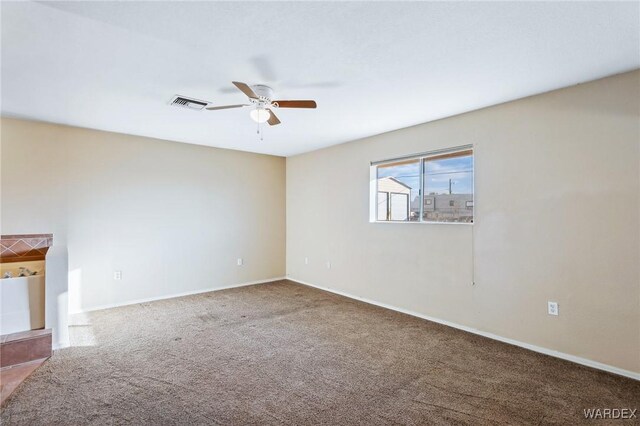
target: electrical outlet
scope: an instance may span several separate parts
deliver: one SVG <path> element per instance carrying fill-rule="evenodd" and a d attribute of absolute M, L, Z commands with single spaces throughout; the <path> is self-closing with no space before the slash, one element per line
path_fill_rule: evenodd
<path fill-rule="evenodd" d="M 309 260 L 308 257 L 305 257 L 304 260 L 305 265 L 308 265 L 309 264 Z"/>
<path fill-rule="evenodd" d="M 548 314 L 551 315 L 557 316 L 559 315 L 559 311 L 558 304 L 557 302 L 548 301 Z"/>
<path fill-rule="evenodd" d="M 113 279 L 116 280 L 122 280 L 122 271 L 121 271 L 118 270 L 113 272 Z"/>
<path fill-rule="evenodd" d="M 243 260 L 242 258 L 238 258 L 237 261 L 237 266 L 243 266 Z"/>
<path fill-rule="evenodd" d="M 329 261 L 327 261 L 326 264 L 327 269 L 331 269 L 331 262 Z"/>

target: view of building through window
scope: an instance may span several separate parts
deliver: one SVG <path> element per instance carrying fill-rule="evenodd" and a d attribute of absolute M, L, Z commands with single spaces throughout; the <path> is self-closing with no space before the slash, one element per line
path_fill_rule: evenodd
<path fill-rule="evenodd" d="M 378 221 L 419 221 L 419 211 L 416 213 L 412 207 L 420 192 L 420 176 L 421 164 L 420 159 L 415 159 L 411 160 L 381 165 L 377 167 L 377 214 L 376 216 Z"/>
<path fill-rule="evenodd" d="M 423 220 L 435 222 L 473 222 L 473 156 L 471 150 L 424 158 L 423 162 L 424 192 Z"/>
<path fill-rule="evenodd" d="M 470 148 L 460 151 L 429 155 L 401 161 L 381 164 L 376 166 L 376 208 L 375 217 L 377 221 L 397 221 L 454 222 L 473 223 L 473 153 Z M 421 192 L 421 182 L 424 195 Z"/>

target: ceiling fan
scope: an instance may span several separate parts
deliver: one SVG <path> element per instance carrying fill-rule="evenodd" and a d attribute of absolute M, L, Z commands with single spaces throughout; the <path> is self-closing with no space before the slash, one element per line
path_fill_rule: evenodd
<path fill-rule="evenodd" d="M 205 109 L 212 111 L 217 110 L 246 107 L 247 106 L 254 107 L 250 113 L 251 118 L 258 123 L 262 123 L 266 122 L 272 126 L 280 124 L 280 121 L 274 113 L 272 109 L 283 108 L 309 108 L 313 109 L 317 107 L 316 101 L 310 100 L 273 100 L 274 92 L 271 87 L 264 85 L 254 85 L 250 86 L 244 83 L 234 81 L 233 84 L 248 97 L 250 104 L 241 104 L 205 107 Z"/>

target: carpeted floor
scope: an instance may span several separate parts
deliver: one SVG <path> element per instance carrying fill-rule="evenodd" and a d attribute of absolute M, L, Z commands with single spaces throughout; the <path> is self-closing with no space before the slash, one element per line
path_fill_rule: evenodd
<path fill-rule="evenodd" d="M 640 408 L 640 382 L 601 372 L 433 323 L 285 281 L 94 312 L 73 327 L 73 344 L 81 345 L 59 351 L 20 386 L 3 407 L 0 420 L 3 425 L 114 424 L 192 425 L 197 424 L 363 424 L 574 424 L 584 422 L 584 408 Z"/>

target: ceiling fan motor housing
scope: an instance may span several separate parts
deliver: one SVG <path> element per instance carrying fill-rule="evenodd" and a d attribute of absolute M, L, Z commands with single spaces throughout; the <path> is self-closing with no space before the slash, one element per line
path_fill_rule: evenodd
<path fill-rule="evenodd" d="M 268 86 L 264 85 L 254 85 L 250 87 L 258 97 L 258 103 L 262 106 L 268 106 L 271 102 L 274 96 L 274 92 L 272 88 Z"/>

